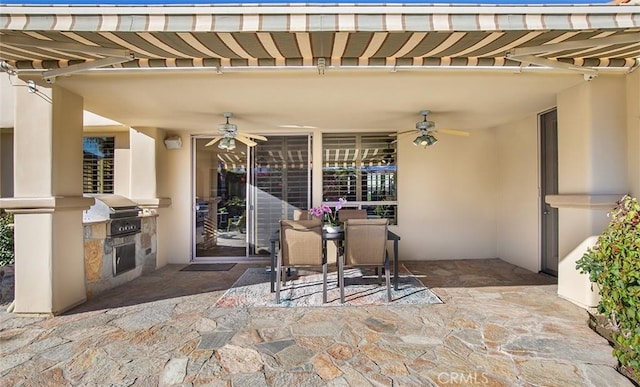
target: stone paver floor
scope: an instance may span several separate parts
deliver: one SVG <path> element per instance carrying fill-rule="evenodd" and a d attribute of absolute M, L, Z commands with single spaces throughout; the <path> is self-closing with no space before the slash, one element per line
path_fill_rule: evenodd
<path fill-rule="evenodd" d="M 631 386 L 630 382 L 615 370 L 616 361 L 607 342 L 587 327 L 587 312 L 557 296 L 555 279 L 523 270 L 497 259 L 404 263 L 446 303 L 437 305 L 401 306 L 297 308 L 253 308 L 235 309 L 213 308 L 213 304 L 246 268 L 257 264 L 239 264 L 227 272 L 180 272 L 181 265 L 171 265 L 101 295 L 64 315 L 50 318 L 26 317 L 0 312 L 0 385 L 68 385 L 167 386 L 174 385 L 251 386 L 422 386 L 439 385 L 544 386 Z"/>

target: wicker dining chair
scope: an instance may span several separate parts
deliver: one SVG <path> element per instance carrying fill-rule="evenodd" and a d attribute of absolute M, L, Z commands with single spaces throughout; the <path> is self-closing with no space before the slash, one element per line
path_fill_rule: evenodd
<path fill-rule="evenodd" d="M 323 273 L 323 303 L 326 303 L 327 295 L 327 263 L 323 253 L 322 228 L 322 222 L 320 218 L 308 220 L 280 220 L 280 250 L 278 254 L 276 268 L 276 284 L 275 295 L 276 303 L 280 304 L 280 293 L 281 283 L 286 281 L 288 269 L 294 267 L 322 267 Z"/>
<path fill-rule="evenodd" d="M 386 249 L 388 223 L 388 219 L 347 219 L 345 222 L 345 239 L 344 254 L 339 257 L 338 264 L 338 271 L 341 303 L 344 303 L 344 267 L 375 267 L 379 274 L 378 268 L 384 268 L 387 290 L 387 298 L 388 302 L 392 302 L 390 275 L 389 258 Z"/>

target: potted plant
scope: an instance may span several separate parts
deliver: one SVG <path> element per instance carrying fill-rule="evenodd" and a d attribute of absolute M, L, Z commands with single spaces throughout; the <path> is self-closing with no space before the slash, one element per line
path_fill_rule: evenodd
<path fill-rule="evenodd" d="M 346 199 L 340 198 L 335 206 L 335 209 L 333 209 L 329 206 L 325 204 L 310 209 L 309 212 L 312 216 L 322 218 L 325 223 L 324 227 L 327 232 L 334 233 L 342 231 L 342 226 L 338 218 L 338 212 L 343 206 L 345 202 L 346 204 Z"/>
<path fill-rule="evenodd" d="M 595 246 L 587 250 L 583 257 L 576 262 L 576 268 L 589 275 L 591 281 L 598 286 L 601 299 L 596 310 L 602 315 L 596 317 L 593 321 L 601 321 L 600 325 L 609 325 L 612 330 L 611 338 L 614 346 L 613 352 L 620 362 L 620 371 L 638 384 L 640 377 L 640 219 L 640 205 L 637 199 L 625 195 L 609 214 L 610 222 L 608 226 L 599 237 Z"/>

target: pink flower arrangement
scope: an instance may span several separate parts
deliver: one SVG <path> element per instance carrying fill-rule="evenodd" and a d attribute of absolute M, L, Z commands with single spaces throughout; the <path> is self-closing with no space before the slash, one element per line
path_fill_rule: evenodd
<path fill-rule="evenodd" d="M 324 218 L 327 223 L 331 225 L 338 225 L 338 212 L 343 206 L 347 202 L 345 198 L 340 198 L 335 206 L 335 211 L 329 206 L 325 204 L 310 209 L 309 213 L 314 216 Z"/>

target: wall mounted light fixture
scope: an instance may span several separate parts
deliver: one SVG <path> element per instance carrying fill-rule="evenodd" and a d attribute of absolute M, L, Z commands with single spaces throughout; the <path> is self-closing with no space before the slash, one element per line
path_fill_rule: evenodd
<path fill-rule="evenodd" d="M 167 149 L 180 149 L 182 146 L 181 136 L 174 135 L 172 136 L 168 136 L 164 141 L 165 145 Z"/>

